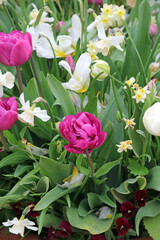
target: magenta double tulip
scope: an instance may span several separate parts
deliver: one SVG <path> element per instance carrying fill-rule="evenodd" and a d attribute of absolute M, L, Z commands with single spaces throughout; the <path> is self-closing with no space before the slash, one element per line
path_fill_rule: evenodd
<path fill-rule="evenodd" d="M 96 5 L 103 5 L 103 0 L 88 0 L 89 5 L 90 4 L 94 4 L 93 3 Z"/>
<path fill-rule="evenodd" d="M 0 101 L 0 130 L 7 130 L 11 128 L 16 121 L 18 117 L 17 107 L 18 108 L 17 102 L 15 97 L 8 97 L 1 100 Z"/>
<path fill-rule="evenodd" d="M 65 149 L 70 152 L 77 154 L 85 153 L 85 150 L 87 150 L 91 153 L 92 149 L 96 148 L 102 145 L 105 140 L 106 136 L 106 132 L 101 131 L 101 124 L 99 120 L 93 115 L 87 112 L 81 112 L 74 115 L 70 115 L 66 116 L 64 120 L 60 123 L 59 128 L 60 131 L 62 135 L 70 144 L 66 145 L 65 144 Z"/>
<path fill-rule="evenodd" d="M 0 61 L 3 65 L 10 66 L 19 66 L 23 64 L 28 61 L 31 57 L 32 53 L 32 39 L 30 33 L 23 34 L 21 31 L 16 30 L 14 31 L 13 31 L 8 34 L 1 32 L 0 33 Z"/>

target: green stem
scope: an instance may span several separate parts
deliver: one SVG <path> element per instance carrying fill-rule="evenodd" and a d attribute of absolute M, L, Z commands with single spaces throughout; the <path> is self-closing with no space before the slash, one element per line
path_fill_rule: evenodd
<path fill-rule="evenodd" d="M 43 96 L 43 94 L 41 86 L 38 78 L 34 64 L 32 57 L 30 60 L 32 68 L 35 78 L 39 91 L 41 96 Z"/>
<path fill-rule="evenodd" d="M 21 75 L 20 66 L 16 66 L 17 77 L 18 81 L 19 90 L 20 94 L 23 93 L 23 88 L 22 79 Z"/>
<path fill-rule="evenodd" d="M 10 150 L 7 144 L 6 145 L 6 141 L 4 137 L 3 132 L 4 131 L 0 130 L 0 136 L 2 144 L 5 150 L 9 152 Z"/>
<path fill-rule="evenodd" d="M 118 187 L 120 185 L 122 177 L 122 169 L 123 157 L 122 159 L 121 157 L 120 162 L 118 169 Z"/>
<path fill-rule="evenodd" d="M 124 87 L 124 84 L 119 80 L 113 76 L 109 74 L 108 76 L 112 79 L 123 87 Z"/>
<path fill-rule="evenodd" d="M 89 154 L 88 149 L 85 150 L 85 151 L 87 158 L 89 164 L 91 168 L 91 174 L 93 177 L 93 175 L 95 171 L 92 161 Z"/>
<path fill-rule="evenodd" d="M 147 143 L 146 140 L 143 144 L 142 153 L 142 164 L 144 167 L 145 163 L 145 156 L 146 158 L 145 154 L 146 154 Z"/>
<path fill-rule="evenodd" d="M 118 100 L 116 91 L 114 81 L 111 80 L 113 91 L 113 92 L 117 106 L 117 107 L 120 113 L 121 117 L 122 118 L 123 118 L 123 114 L 121 108 L 121 107 Z"/>

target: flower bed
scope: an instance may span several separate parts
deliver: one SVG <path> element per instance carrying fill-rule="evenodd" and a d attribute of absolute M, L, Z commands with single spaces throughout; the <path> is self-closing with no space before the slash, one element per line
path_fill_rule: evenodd
<path fill-rule="evenodd" d="M 60 0 L 37 0 L 33 2 L 29 0 L 20 1 L 2 0 L 0 4 L 0 62 L 1 66 L 0 77 L 0 185 L 0 216 L 1 224 L 9 234 L 0 238 L 16 240 L 36 237 L 51 240 L 61 239 L 104 240 L 114 239 L 119 240 L 126 239 L 150 239 L 159 240 L 160 204 L 159 200 L 160 182 L 160 123 L 160 72 L 160 25 L 160 5 L 158 1 L 139 0 L 135 1 L 79 0 L 64 1 Z M 3 227 L 0 234 L 5 232 Z"/>

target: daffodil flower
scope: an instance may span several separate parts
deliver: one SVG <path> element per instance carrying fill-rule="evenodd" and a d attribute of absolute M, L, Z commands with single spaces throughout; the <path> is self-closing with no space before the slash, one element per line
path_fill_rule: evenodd
<path fill-rule="evenodd" d="M 59 62 L 59 66 L 61 66 L 67 70 L 71 77 L 68 83 L 62 83 L 63 87 L 66 89 L 68 89 L 74 91 L 78 93 L 82 93 L 86 91 L 88 89 L 90 82 L 90 71 L 91 71 L 89 67 L 91 64 L 91 59 L 89 53 L 85 53 L 81 55 L 76 64 L 74 72 L 72 73 L 70 65 L 65 61 L 61 61 Z"/>
<path fill-rule="evenodd" d="M 13 88 L 15 79 L 14 75 L 10 72 L 7 72 L 4 74 L 3 75 L 0 69 L 0 99 L 3 95 L 3 86 L 4 86 L 10 89 Z"/>
<path fill-rule="evenodd" d="M 127 86 L 128 85 L 130 88 L 132 86 L 135 81 L 135 79 L 136 78 L 132 77 L 130 79 L 125 82 Z M 127 89 L 126 85 L 124 88 L 125 89 Z"/>
<path fill-rule="evenodd" d="M 132 140 L 128 140 L 126 141 L 122 141 L 121 140 L 120 145 L 116 145 L 118 148 L 117 152 L 121 153 L 121 152 L 125 151 L 123 152 L 127 152 L 127 149 L 131 150 L 134 148 L 130 145 L 132 144 Z"/>
<path fill-rule="evenodd" d="M 81 185 L 82 182 L 85 176 L 84 174 L 78 172 L 77 168 L 74 166 L 73 169 L 72 175 L 63 180 L 64 184 L 60 185 L 59 186 L 63 188 L 71 188 Z"/>
<path fill-rule="evenodd" d="M 112 47 L 112 46 L 117 48 L 118 50 L 123 51 L 123 50 L 120 45 L 120 43 L 122 43 L 124 39 L 124 35 L 120 36 L 112 36 L 106 37 L 104 29 L 102 22 L 100 25 L 99 23 L 99 29 L 98 36 L 101 40 L 96 43 L 94 47 L 97 52 L 101 53 L 105 56 L 107 56 L 109 51 L 110 47 Z"/>
<path fill-rule="evenodd" d="M 34 126 L 34 116 L 38 117 L 39 118 L 43 121 L 45 122 L 49 120 L 50 118 L 51 117 L 47 115 L 47 111 L 45 110 L 41 110 L 40 107 L 36 107 L 36 104 L 32 104 L 34 105 L 30 106 L 29 99 L 27 102 L 25 102 L 24 97 L 24 93 L 23 92 L 20 96 L 20 102 L 22 106 L 22 107 L 17 110 L 23 110 L 24 112 L 20 114 L 18 114 L 18 119 L 22 122 L 27 123 L 32 126 Z"/>
<path fill-rule="evenodd" d="M 123 120 L 124 120 L 126 124 L 125 129 L 129 127 L 130 126 L 132 130 L 134 129 L 134 125 L 136 125 L 136 123 L 134 121 L 135 118 L 129 119 L 124 118 Z"/>
<path fill-rule="evenodd" d="M 30 13 L 29 16 L 31 20 L 30 19 L 29 25 L 33 25 L 31 24 L 35 23 L 36 20 L 38 16 L 39 12 L 38 8 L 37 7 L 34 3 L 32 3 L 33 9 Z M 39 23 L 49 22 L 53 22 L 54 20 L 54 18 L 52 17 L 46 17 L 48 13 L 44 11 L 42 14 L 41 18 L 40 19 Z"/>
<path fill-rule="evenodd" d="M 25 227 L 28 229 L 35 231 L 39 230 L 38 229 L 38 228 L 34 226 L 35 224 L 34 222 L 24 218 L 24 215 L 22 215 L 22 217 L 18 220 L 15 216 L 15 218 L 12 219 L 14 220 L 9 220 L 6 222 L 1 223 L 6 227 L 11 226 L 13 227 L 9 228 L 9 232 L 15 234 L 19 234 L 23 237 L 24 235 Z"/>
<path fill-rule="evenodd" d="M 136 103 L 142 102 L 143 104 L 146 97 L 148 93 L 149 95 L 150 91 L 148 89 L 147 91 L 147 86 L 143 88 L 139 88 L 139 89 L 135 91 L 135 96 L 134 96 L 131 98 L 136 99 Z"/>

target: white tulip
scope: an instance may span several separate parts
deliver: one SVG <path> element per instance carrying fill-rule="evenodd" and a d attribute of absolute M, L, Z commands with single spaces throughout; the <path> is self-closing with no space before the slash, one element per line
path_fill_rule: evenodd
<path fill-rule="evenodd" d="M 89 53 L 83 53 L 78 60 L 76 64 L 73 74 L 72 74 L 70 65 L 65 61 L 63 61 L 63 60 L 59 62 L 59 66 L 61 66 L 67 70 L 71 77 L 69 81 L 70 82 L 64 83 L 62 84 L 65 89 L 67 89 L 80 93 L 87 91 L 88 88 L 90 83 L 90 69 L 91 59 Z"/>
<path fill-rule="evenodd" d="M 102 60 L 96 60 L 91 68 L 91 75 L 94 79 L 98 74 L 102 73 L 97 79 L 97 80 L 102 81 L 107 77 L 110 72 L 110 68 L 107 62 L 106 62 Z"/>
<path fill-rule="evenodd" d="M 156 136 L 160 136 L 160 102 L 158 102 L 154 104 L 145 111 L 143 118 L 143 123 L 147 131 L 152 135 Z"/>
<path fill-rule="evenodd" d="M 0 69 L 0 99 L 3 95 L 3 86 L 4 86 L 10 89 L 13 88 L 15 79 L 15 77 L 11 72 L 7 72 L 4 74 L 3 75 Z"/>

